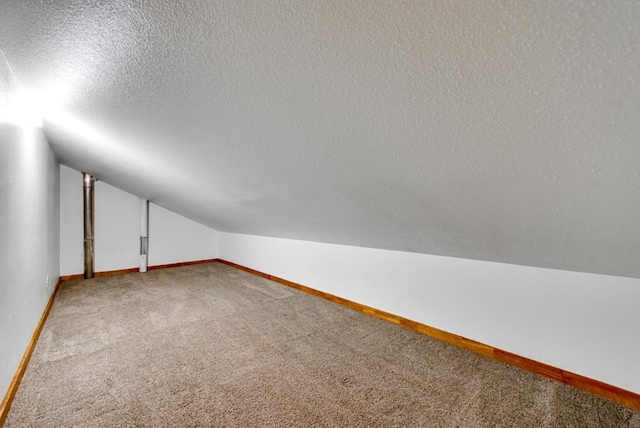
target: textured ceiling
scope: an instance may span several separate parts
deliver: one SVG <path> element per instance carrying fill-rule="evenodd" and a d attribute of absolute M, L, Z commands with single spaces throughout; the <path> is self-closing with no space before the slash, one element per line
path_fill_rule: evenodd
<path fill-rule="evenodd" d="M 640 24 L 640 4 L 636 1 L 391 1 L 369 0 L 152 1 L 2 0 L 0 18 L 0 47 L 20 82 L 45 112 L 45 131 L 62 162 L 218 230 L 447 255 L 536 266 L 640 277 Z"/>

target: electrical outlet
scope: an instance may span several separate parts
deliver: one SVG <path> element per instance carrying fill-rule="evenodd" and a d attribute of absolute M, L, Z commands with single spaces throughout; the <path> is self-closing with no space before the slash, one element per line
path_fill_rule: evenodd
<path fill-rule="evenodd" d="M 49 287 L 49 275 L 46 275 L 46 289 L 50 288 Z"/>

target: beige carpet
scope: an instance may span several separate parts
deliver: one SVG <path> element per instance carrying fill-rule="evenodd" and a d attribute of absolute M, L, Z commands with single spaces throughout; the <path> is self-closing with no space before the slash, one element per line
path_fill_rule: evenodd
<path fill-rule="evenodd" d="M 640 427 L 640 414 L 620 405 L 438 341 L 219 263 L 63 283 L 8 417 L 5 427 L 316 427 Z"/>

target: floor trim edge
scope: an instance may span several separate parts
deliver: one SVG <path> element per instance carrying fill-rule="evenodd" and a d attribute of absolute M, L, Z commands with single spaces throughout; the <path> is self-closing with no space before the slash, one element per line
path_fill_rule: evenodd
<path fill-rule="evenodd" d="M 612 400 L 636 410 L 640 410 L 640 394 L 635 393 L 609 384 L 523 357 L 509 352 L 411 320 L 321 291 L 232 262 L 221 259 L 216 259 L 219 262 L 307 293 L 401 326 L 440 340 L 531 372 L 600 396 Z"/>
<path fill-rule="evenodd" d="M 207 263 L 212 263 L 220 260 L 217 257 L 212 259 L 205 259 L 193 261 L 181 262 L 166 264 L 149 266 L 148 271 L 171 268 Z M 139 272 L 139 267 L 130 268 L 115 270 L 95 272 L 95 277 L 99 277 L 119 275 Z M 70 275 L 65 275 L 61 276 L 62 281 L 70 280 L 83 279 L 83 274 L 72 274 Z"/>
<path fill-rule="evenodd" d="M 2 402 L 0 405 L 0 427 L 3 426 L 9 413 L 11 406 L 27 367 L 47 318 L 49 314 L 54 301 L 55 296 L 63 280 L 61 276 L 56 283 L 53 291 L 50 296 L 47 304 L 32 336 L 25 351 Z"/>
<path fill-rule="evenodd" d="M 40 335 L 50 311 L 56 294 L 62 282 L 69 280 L 79 279 L 83 279 L 83 274 L 73 274 L 60 276 L 53 291 L 37 326 L 14 375 L 0 407 L 0 427 L 3 426 L 10 410 L 11 405 L 16 394 Z M 150 266 L 147 270 L 154 270 L 217 262 L 219 258 L 209 259 Z M 95 272 L 96 277 L 119 275 L 130 273 L 139 272 L 139 268 L 124 269 L 109 271 Z"/>

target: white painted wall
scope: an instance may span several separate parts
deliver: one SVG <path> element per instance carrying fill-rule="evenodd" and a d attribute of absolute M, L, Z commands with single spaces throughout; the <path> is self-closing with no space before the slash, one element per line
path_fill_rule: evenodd
<path fill-rule="evenodd" d="M 218 232 L 156 205 L 150 203 L 149 212 L 149 259 L 151 265 L 159 265 L 185 261 L 189 261 L 216 258 L 218 249 Z"/>
<path fill-rule="evenodd" d="M 60 275 L 66 275 L 83 273 L 83 202 L 82 179 L 80 173 L 60 164 Z"/>
<path fill-rule="evenodd" d="M 640 392 L 640 310 L 640 279 L 592 274 L 412 253 L 227 233 L 220 233 L 220 258 L 230 261 L 410 319 L 523 356 L 636 392 Z"/>
<path fill-rule="evenodd" d="M 96 272 L 132 268 L 139 266 L 139 198 L 99 180 L 95 189 L 95 268 Z M 150 203 L 149 212 L 149 250 L 148 259 L 149 266 L 213 258 L 217 257 L 217 231 L 207 227 Z M 83 273 L 83 217 L 82 184 L 81 173 L 65 166 L 61 165 L 60 170 L 61 181 L 60 196 L 62 202 L 60 224 L 61 235 L 60 270 L 62 275 Z"/>
<path fill-rule="evenodd" d="M 137 197 L 116 188 L 98 180 L 95 184 L 95 272 L 114 270 L 139 266 L 139 238 L 140 234 L 139 201 Z M 76 191 L 82 191 L 82 185 Z"/>
<path fill-rule="evenodd" d="M 28 128 L 0 123 L 0 400 L 4 396 L 59 277 L 59 176 L 58 161 L 39 128 Z M 0 79 L 4 77 L 0 66 Z M 0 86 L 0 99 L 4 96 Z"/>

